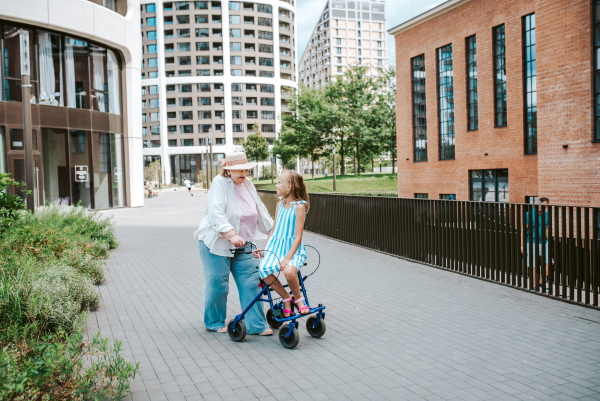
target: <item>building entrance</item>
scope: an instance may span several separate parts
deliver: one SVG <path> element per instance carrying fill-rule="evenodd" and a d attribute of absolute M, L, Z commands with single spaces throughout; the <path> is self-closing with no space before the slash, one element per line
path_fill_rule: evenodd
<path fill-rule="evenodd" d="M 124 157 L 124 137 L 119 134 L 62 129 L 40 128 L 33 130 L 33 151 L 34 175 L 37 184 L 34 191 L 34 200 L 38 206 L 57 201 L 74 205 L 80 205 L 90 209 L 101 209 L 125 206 Z M 17 181 L 25 181 L 25 167 L 22 129 L 10 128 L 4 130 L 0 126 L 0 132 L 6 132 L 4 144 L 6 148 L 7 172 Z M 22 191 L 12 188 L 11 193 L 24 197 Z"/>

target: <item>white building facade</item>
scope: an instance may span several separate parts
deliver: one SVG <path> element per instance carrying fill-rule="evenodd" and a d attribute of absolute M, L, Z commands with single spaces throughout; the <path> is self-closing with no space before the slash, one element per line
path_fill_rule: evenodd
<path fill-rule="evenodd" d="M 31 102 L 35 200 L 39 205 L 59 199 L 67 199 L 72 204 L 80 203 L 91 209 L 143 206 L 142 142 L 140 79 L 142 55 L 139 23 L 140 7 L 139 0 L 29 0 L 25 1 L 0 1 L 0 33 L 2 41 L 0 108 L 0 171 L 8 172 L 18 181 L 25 181 L 23 136 L 24 132 L 20 56 L 22 43 L 18 38 L 29 35 L 29 60 L 31 71 Z"/>
<path fill-rule="evenodd" d="M 271 145 L 281 128 L 280 114 L 287 111 L 286 91 L 297 87 L 295 5 L 293 0 L 225 1 L 182 1 L 142 0 L 141 15 L 143 44 L 142 93 L 142 142 L 145 165 L 157 160 L 161 160 L 162 182 L 181 184 L 186 178 L 194 182 L 202 182 L 206 180 L 208 139 L 212 134 L 213 156 L 213 176 L 219 167 L 218 158 L 229 152 L 240 149 L 246 137 L 253 132 L 253 126 L 257 123 L 262 134 Z"/>

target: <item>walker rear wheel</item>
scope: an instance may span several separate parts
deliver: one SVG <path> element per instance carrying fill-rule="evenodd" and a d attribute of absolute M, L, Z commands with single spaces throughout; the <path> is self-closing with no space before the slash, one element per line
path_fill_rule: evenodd
<path fill-rule="evenodd" d="M 290 329 L 289 325 L 282 328 L 279 332 L 279 339 L 281 343 L 285 348 L 292 349 L 298 345 L 300 337 L 299 336 L 298 330 L 294 327 L 292 332 L 290 336 L 286 337 Z"/>
<path fill-rule="evenodd" d="M 317 319 L 315 316 L 311 316 L 307 319 L 306 324 L 306 328 L 308 332 L 311 336 L 315 338 L 319 338 L 323 336 L 325 334 L 326 330 L 326 325 L 325 321 L 321 318 L 319 321 L 318 326 L 317 324 L 315 328 L 315 324 Z"/>
<path fill-rule="evenodd" d="M 268 323 L 271 328 L 276 329 L 280 328 L 282 326 L 283 322 L 279 322 L 274 319 L 272 308 L 267 311 L 266 318 Z"/>
<path fill-rule="evenodd" d="M 234 341 L 238 342 L 243 341 L 246 335 L 246 328 L 245 324 L 243 320 L 239 320 L 236 324 L 235 332 L 233 329 L 233 324 L 234 320 L 233 319 L 229 321 L 227 328 L 229 337 Z"/>

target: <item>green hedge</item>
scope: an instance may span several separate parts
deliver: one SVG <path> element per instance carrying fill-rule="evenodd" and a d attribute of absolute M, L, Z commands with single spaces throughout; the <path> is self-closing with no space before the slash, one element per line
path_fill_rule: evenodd
<path fill-rule="evenodd" d="M 82 208 L 59 204 L 52 204 L 37 210 L 33 216 L 18 206 L 11 212 L 0 209 L 0 227 L 5 227 L 0 236 L 0 400 L 84 400 L 121 399 L 129 393 L 129 383 L 140 367 L 124 360 L 120 355 L 120 342 L 110 343 L 108 339 L 100 339 L 99 334 L 86 339 L 84 328 L 88 313 L 99 306 L 101 295 L 98 285 L 104 281 L 106 276 L 104 259 L 118 244 L 114 235 L 112 222 Z M 12 184 L 0 173 L 0 192 Z M 4 221 L 1 216 L 10 216 L 10 221 Z"/>

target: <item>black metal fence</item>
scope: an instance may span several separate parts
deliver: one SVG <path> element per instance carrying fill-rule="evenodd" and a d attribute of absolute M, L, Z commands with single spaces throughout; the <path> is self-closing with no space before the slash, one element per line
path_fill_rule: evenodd
<path fill-rule="evenodd" d="M 310 194 L 311 208 L 306 220 L 306 230 L 332 238 L 437 267 L 526 290 L 538 289 L 540 293 L 566 301 L 597 308 L 600 270 L 600 208 L 458 201 Z M 259 194 L 273 215 L 277 199 L 274 191 L 259 190 Z"/>

